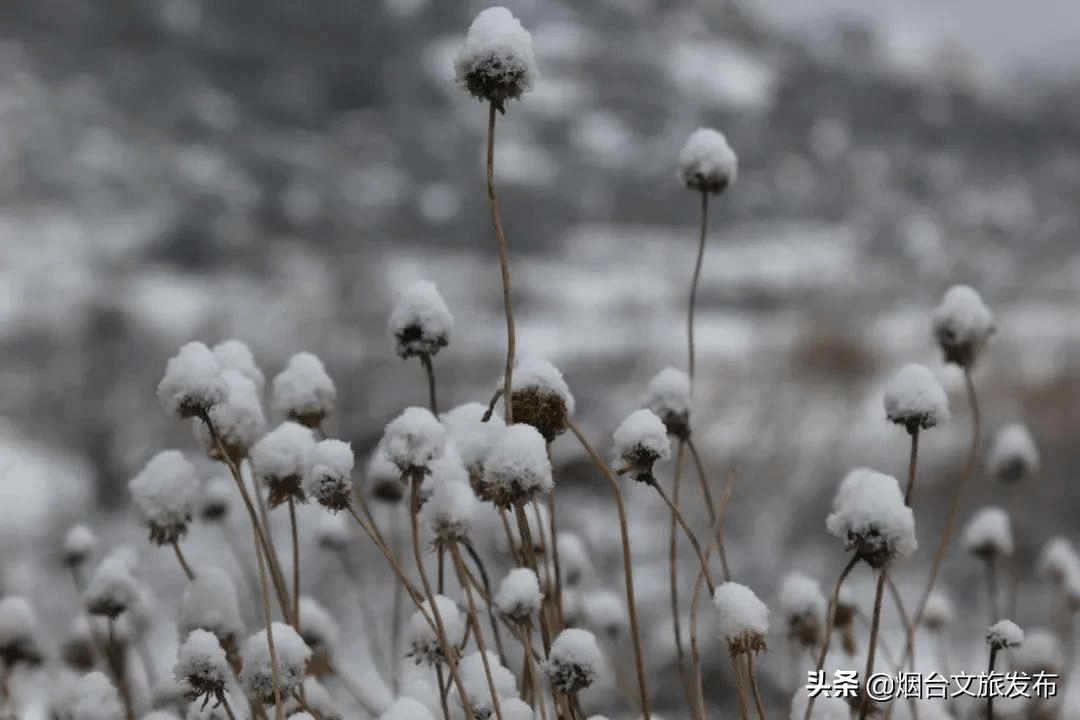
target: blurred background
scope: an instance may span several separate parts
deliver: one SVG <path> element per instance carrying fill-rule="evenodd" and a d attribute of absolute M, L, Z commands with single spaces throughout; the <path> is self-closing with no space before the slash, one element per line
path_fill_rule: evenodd
<path fill-rule="evenodd" d="M 740 156 L 739 181 L 713 207 L 700 299 L 697 437 L 717 482 L 736 466 L 742 477 L 729 527 L 737 573 L 768 561 L 833 576 L 840 553 L 810 553 L 792 538 L 827 538 L 823 516 L 841 474 L 856 463 L 903 476 L 907 435 L 884 421 L 880 392 L 889 376 L 908 361 L 929 364 L 952 392 L 955 422 L 923 439 L 925 527 L 939 527 L 947 487 L 962 464 L 971 421 L 959 376 L 944 367 L 929 334 L 929 314 L 950 284 L 971 283 L 995 312 L 999 331 L 977 373 L 987 439 L 1006 421 L 1029 424 L 1044 458 L 1033 485 L 1008 493 L 978 476 L 971 502 L 1008 502 L 1023 524 L 1017 553 L 1026 558 L 1080 506 L 1076 442 L 1080 424 L 1080 82 L 1080 7 L 1062 2 L 705 0 L 507 1 L 531 34 L 543 80 L 498 121 L 496 175 L 512 255 L 520 351 L 543 353 L 565 372 L 582 422 L 606 452 L 612 428 L 638 404 L 649 379 L 667 364 L 685 367 L 685 297 L 696 247 L 698 200 L 675 180 L 675 155 L 699 124 L 722 129 Z M 338 413 L 327 429 L 366 456 L 388 420 L 427 397 L 421 368 L 396 359 L 384 328 L 398 290 L 418 277 L 435 281 L 457 320 L 455 335 L 436 359 L 443 405 L 487 400 L 500 375 L 504 342 L 500 284 L 482 174 L 486 109 L 454 84 L 451 61 L 481 3 L 452 0 L 111 0 L 103 4 L 47 0 L 4 0 L 0 5 L 0 512 L 5 535 L 56 532 L 44 511 L 72 520 L 92 505 L 125 506 L 127 481 L 161 447 L 197 448 L 188 426 L 164 415 L 154 393 L 167 359 L 189 340 L 243 339 L 271 378 L 301 349 L 319 355 L 338 385 Z M 555 445 L 568 484 L 598 485 L 567 438 Z M 956 577 L 979 577 L 972 561 Z"/>

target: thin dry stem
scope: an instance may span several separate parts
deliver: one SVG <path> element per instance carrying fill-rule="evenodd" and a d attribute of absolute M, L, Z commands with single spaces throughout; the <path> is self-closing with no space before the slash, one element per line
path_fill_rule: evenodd
<path fill-rule="evenodd" d="M 905 497 L 905 504 L 910 507 L 912 505 L 915 483 L 919 436 L 919 429 L 916 425 L 911 433 L 910 455 L 908 471 L 907 486 Z"/>
<path fill-rule="evenodd" d="M 299 607 L 301 591 L 300 578 L 300 555 L 297 522 L 294 497 L 289 496 L 288 503 L 292 549 L 293 571 L 293 589 L 292 606 L 293 626 L 297 633 L 301 632 Z"/>
<path fill-rule="evenodd" d="M 227 698 L 223 695 L 221 698 L 221 703 L 224 708 L 229 720 L 237 720 L 235 715 L 229 703 Z"/>
<path fill-rule="evenodd" d="M 390 639 L 391 648 L 390 657 L 393 664 L 391 676 L 391 684 L 394 695 L 397 696 L 400 689 L 401 675 L 401 664 L 398 660 L 398 653 L 400 649 L 402 625 L 403 621 L 403 608 L 402 597 L 403 585 L 399 578 L 395 577 L 392 599 L 393 608 L 392 613 Z M 389 550 L 396 560 L 400 557 L 401 545 L 398 508 L 394 507 L 391 512 L 390 517 L 391 526 L 390 528 L 392 545 Z"/>
<path fill-rule="evenodd" d="M 677 668 L 688 704 L 692 701 L 692 694 L 688 683 L 684 649 L 681 631 L 681 621 L 679 609 L 677 543 L 677 520 L 673 511 L 670 518 L 669 538 L 669 590 L 673 629 L 677 658 Z M 679 502 L 682 466 L 685 449 L 685 441 L 680 439 L 676 453 L 672 485 L 672 501 L 676 508 Z"/>
<path fill-rule="evenodd" d="M 687 523 L 683 515 L 676 505 L 670 499 L 659 483 L 654 480 L 650 484 L 656 490 L 677 520 L 691 544 L 699 560 L 710 594 L 715 593 L 715 586 L 708 568 L 708 561 L 704 555 L 699 542 Z"/>
<path fill-rule="evenodd" d="M 880 570 L 876 590 L 865 672 L 863 676 L 864 682 L 868 682 L 873 675 L 874 662 L 880 628 L 880 620 L 884 591 L 886 583 L 888 570 L 888 562 Z M 865 720 L 870 709 L 871 703 L 869 692 L 864 692 L 859 715 L 859 720 Z"/>
<path fill-rule="evenodd" d="M 267 637 L 268 649 L 270 657 L 272 681 L 275 700 L 275 720 L 283 720 L 284 716 L 283 697 L 281 693 L 280 677 L 274 640 L 272 633 L 272 613 L 270 604 L 266 565 L 266 561 L 261 544 L 256 539 L 255 543 L 257 562 L 259 572 L 264 621 Z"/>
<path fill-rule="evenodd" d="M 822 672 L 831 641 L 840 592 L 843 583 L 858 562 L 859 558 L 858 554 L 853 554 L 849 561 L 840 574 L 830 597 L 826 618 L 824 640 L 814 672 Z M 811 720 L 811 715 L 816 696 L 810 695 L 804 716 L 804 720 Z"/>
<path fill-rule="evenodd" d="M 116 640 L 115 629 L 115 620 L 110 617 L 107 622 L 108 644 L 106 655 L 112 667 L 116 684 L 124 709 L 126 720 L 135 720 L 136 716 L 130 683 L 125 668 L 126 663 L 123 654 L 123 649 Z"/>
<path fill-rule="evenodd" d="M 686 442 L 695 466 L 696 473 L 707 509 L 710 526 L 716 525 L 718 521 L 718 512 L 715 507 L 702 460 L 693 440 L 688 437 Z M 717 549 L 720 557 L 722 574 L 725 582 L 732 580 L 722 534 L 717 536 Z"/>
<path fill-rule="evenodd" d="M 494 145 L 497 104 L 491 102 L 489 110 L 489 118 L 487 136 L 487 159 L 486 164 L 488 196 L 492 220 L 496 235 L 499 256 L 507 330 L 507 350 L 504 377 L 504 397 L 505 419 L 507 426 L 513 423 L 512 402 L 512 375 L 516 344 L 516 335 L 511 296 L 511 285 L 508 247 L 498 208 L 494 179 Z"/>
<path fill-rule="evenodd" d="M 740 714 L 740 720 L 749 720 L 749 704 L 747 696 L 746 684 L 740 664 L 737 655 L 729 655 L 736 681 L 736 685 Z"/>
<path fill-rule="evenodd" d="M 534 543 L 522 504 L 514 504 L 514 511 L 519 530 L 520 544 L 528 566 L 540 579 L 539 566 L 534 549 Z M 538 617 L 545 656 L 549 653 L 552 639 L 549 624 L 545 613 L 542 607 Z"/>
<path fill-rule="evenodd" d="M 174 539 L 171 543 L 175 555 L 185 575 L 189 581 L 195 579 L 195 575 L 187 561 L 179 546 L 179 542 Z"/>
<path fill-rule="evenodd" d="M 996 658 L 998 650 L 996 646 L 991 645 L 990 650 L 987 675 L 990 677 L 994 670 Z M 987 720 L 994 720 L 993 705 L 994 692 L 987 692 Z"/>
<path fill-rule="evenodd" d="M 501 706 L 487 655 L 487 648 L 483 634 L 476 604 L 468 578 L 468 573 L 466 569 L 456 542 L 449 542 L 448 547 L 450 555 L 466 597 L 469 610 L 469 614 L 473 621 L 477 647 L 481 655 L 481 659 L 491 696 L 494 713 L 498 720 L 502 720 Z"/>
<path fill-rule="evenodd" d="M 492 600 L 493 596 L 489 576 L 485 565 L 469 539 L 465 538 L 462 543 L 478 571 L 482 585 L 483 596 L 488 608 L 488 615 L 491 624 L 497 652 L 502 659 L 507 657 L 504 649 Z M 472 578 L 471 572 L 468 577 Z"/>
<path fill-rule="evenodd" d="M 984 566 L 986 574 L 987 583 L 988 605 L 990 616 L 989 625 L 992 625 L 1002 618 L 999 608 L 999 596 L 995 558 L 992 554 L 984 558 Z"/>
<path fill-rule="evenodd" d="M 431 413 L 437 417 L 438 415 L 438 410 L 436 390 L 436 381 L 432 358 L 428 353 L 421 353 L 419 357 L 426 374 L 428 383 L 429 400 Z"/>
<path fill-rule="evenodd" d="M 707 230 L 708 206 L 708 193 L 703 191 L 701 195 L 701 215 L 699 243 L 694 271 L 689 292 L 687 322 L 688 349 L 689 353 L 688 364 L 688 374 L 691 381 L 694 379 L 695 367 L 694 318 L 695 315 L 696 297 L 704 255 Z"/>
<path fill-rule="evenodd" d="M 548 519 L 550 543 L 550 552 L 554 577 L 554 604 L 556 619 L 556 625 L 553 629 L 557 634 L 565 628 L 565 623 L 562 599 L 562 584 L 560 558 L 556 538 L 556 496 L 557 488 L 553 487 L 548 494 Z M 550 444 L 548 444 L 548 452 L 550 458 Z"/>
<path fill-rule="evenodd" d="M 746 655 L 747 674 L 749 679 L 757 713 L 759 720 L 767 720 L 767 715 L 765 711 L 756 675 L 753 652 L 747 652 Z"/>

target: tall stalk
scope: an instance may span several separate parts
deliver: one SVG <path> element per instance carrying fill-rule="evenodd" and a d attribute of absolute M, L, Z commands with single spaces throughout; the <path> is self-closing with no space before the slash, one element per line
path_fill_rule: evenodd
<path fill-rule="evenodd" d="M 815 673 L 819 673 L 823 670 L 828 651 L 830 646 L 840 593 L 843 583 L 854 568 L 860 558 L 857 554 L 853 554 L 851 558 L 840 574 L 830 597 L 826 618 L 824 639 L 815 669 Z M 813 706 L 815 702 L 816 696 L 811 694 L 805 711 L 804 720 L 811 720 Z M 899 665 L 903 667 L 903 661 Z"/>
<path fill-rule="evenodd" d="M 703 261 L 707 231 L 708 205 L 708 191 L 701 191 L 701 209 L 699 242 L 693 275 L 689 292 L 687 322 L 688 356 L 688 375 L 692 383 L 694 377 L 695 365 L 694 320 L 697 293 Z"/>
<path fill-rule="evenodd" d="M 872 620 L 864 679 L 864 683 L 868 683 L 873 674 L 875 656 L 880 628 L 880 618 L 883 601 L 884 589 L 886 585 L 888 569 L 888 562 L 879 569 L 879 576 L 876 589 Z M 859 720 L 865 720 L 869 712 L 871 701 L 867 687 L 862 700 L 859 715 Z"/>
<path fill-rule="evenodd" d="M 492 101 L 489 105 L 489 117 L 487 135 L 487 145 L 486 168 L 488 197 L 492 221 L 494 226 L 498 248 L 507 331 L 507 349 L 504 375 L 503 394 L 506 425 L 513 423 L 512 401 L 512 376 L 516 344 L 516 335 L 511 296 L 511 282 L 507 243 L 498 207 L 494 181 L 494 143 L 496 118 L 498 106 Z"/>

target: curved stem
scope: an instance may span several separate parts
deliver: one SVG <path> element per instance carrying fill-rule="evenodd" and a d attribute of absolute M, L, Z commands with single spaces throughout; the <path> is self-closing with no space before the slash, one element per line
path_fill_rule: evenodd
<path fill-rule="evenodd" d="M 700 236 L 694 271 L 689 293 L 687 321 L 687 331 L 689 356 L 688 363 L 688 374 L 691 381 L 694 379 L 695 365 L 694 318 L 697 292 L 703 260 L 707 230 L 708 204 L 708 193 L 703 191 L 701 197 Z"/>
<path fill-rule="evenodd" d="M 507 426 L 513 423 L 512 402 L 512 374 L 516 343 L 515 325 L 512 307 L 508 247 L 498 208 L 494 180 L 494 145 L 496 114 L 496 103 L 491 103 L 489 109 L 489 118 L 487 136 L 487 159 L 486 163 L 488 196 L 492 220 L 496 235 L 499 256 L 507 331 L 507 350 L 504 377 L 504 397 L 505 419 Z"/>
<path fill-rule="evenodd" d="M 426 353 L 421 353 L 419 357 L 422 365 L 425 370 L 428 382 L 429 400 L 432 415 L 438 416 L 436 389 L 436 380 L 432 360 L 430 355 Z"/>
<path fill-rule="evenodd" d="M 400 689 L 401 677 L 401 664 L 398 656 L 401 646 L 401 636 L 403 617 L 403 608 L 402 597 L 403 585 L 400 579 L 395 578 L 392 594 L 392 613 L 390 637 L 391 650 L 390 659 L 392 663 L 391 683 L 394 696 L 396 697 Z M 390 512 L 390 529 L 392 546 L 388 548 L 395 558 L 400 556 L 399 508 L 395 506 Z"/>
<path fill-rule="evenodd" d="M 236 717 L 226 696 L 222 695 L 221 699 L 221 703 L 224 708 L 226 713 L 229 720 L 236 720 Z"/>
<path fill-rule="evenodd" d="M 754 652 L 746 652 L 746 659 L 748 676 L 759 720 L 767 720 L 767 715 L 765 712 L 761 695 L 757 680 L 754 664 Z"/>
<path fill-rule="evenodd" d="M 268 650 L 270 658 L 272 682 L 275 701 L 275 720 L 283 720 L 284 716 L 283 697 L 281 693 L 280 675 L 272 629 L 272 622 L 266 566 L 266 562 L 262 547 L 256 539 L 256 554 L 259 573 L 263 608 L 264 622 L 267 638 Z"/>
<path fill-rule="evenodd" d="M 700 562 L 710 594 L 715 593 L 715 585 L 712 580 L 708 567 L 708 562 L 695 535 L 688 525 L 683 515 L 676 505 L 674 505 L 659 483 L 654 480 L 649 483 L 658 493 L 667 505 L 686 535 L 692 546 Z"/>
<path fill-rule="evenodd" d="M 179 546 L 179 542 L 174 539 L 171 543 L 174 553 L 186 576 L 189 581 L 195 579 L 195 575 L 187 561 Z"/>
<path fill-rule="evenodd" d="M 502 720 L 502 712 L 497 690 L 494 681 L 476 604 L 468 578 L 468 574 L 456 543 L 452 540 L 448 545 L 450 555 L 466 597 L 470 615 L 473 621 L 477 647 L 481 655 L 481 659 L 492 700 L 492 705 L 494 713 L 498 720 Z"/>
<path fill-rule="evenodd" d="M 703 463 L 693 440 L 688 437 L 686 441 L 694 463 L 698 480 L 707 508 L 710 526 L 715 525 L 718 519 L 711 492 L 709 488 Z M 722 535 L 717 535 L 717 547 L 721 563 L 722 575 L 725 581 L 730 581 L 731 577 L 726 551 Z"/>
<path fill-rule="evenodd" d="M 677 656 L 677 667 L 680 679 L 683 685 L 685 695 L 688 703 L 692 702 L 692 695 L 688 682 L 680 619 L 678 584 L 677 541 L 677 520 L 673 511 L 670 518 L 669 536 L 669 554 L 668 558 L 669 572 L 669 590 L 674 638 Z M 683 458 L 685 449 L 685 441 L 680 439 L 676 454 L 672 484 L 672 502 L 677 508 L 679 500 Z"/>
<path fill-rule="evenodd" d="M 548 494 L 548 519 L 550 542 L 550 553 L 554 578 L 554 606 L 556 625 L 553 629 L 556 633 L 560 633 L 565 626 L 562 598 L 562 588 L 561 569 L 556 532 L 556 496 L 557 488 L 553 487 Z M 550 457 L 550 444 L 548 444 L 548 451 Z"/>
<path fill-rule="evenodd" d="M 501 658 L 507 658 L 503 645 L 492 601 L 493 595 L 491 588 L 490 579 L 485 565 L 469 539 L 465 537 L 462 544 L 479 573 L 483 589 L 485 602 L 488 606 L 488 613 L 497 651 Z"/>
<path fill-rule="evenodd" d="M 380 542 L 373 531 L 369 528 L 365 521 L 359 517 L 354 508 L 349 506 L 349 510 L 353 518 L 369 537 L 386 559 L 400 582 L 410 596 L 410 598 L 421 612 L 425 615 L 434 631 L 435 627 L 429 615 L 423 609 L 424 596 L 412 584 L 408 579 L 404 570 L 396 558 L 385 545 Z"/>
<path fill-rule="evenodd" d="M 823 669 L 831 641 L 840 592 L 843 583 L 858 562 L 858 555 L 853 554 L 851 558 L 840 574 L 830 597 L 826 618 L 824 639 L 814 673 L 820 673 Z M 805 711 L 804 720 L 811 720 L 811 715 L 816 696 L 811 694 Z"/>
<path fill-rule="evenodd" d="M 301 632 L 299 607 L 301 590 L 300 581 L 300 560 L 298 530 L 294 498 L 290 495 L 288 499 L 288 504 L 290 524 L 293 561 L 293 593 L 292 602 L 293 626 L 297 633 Z"/>
<path fill-rule="evenodd" d="M 541 579 L 538 562 L 535 554 L 535 545 L 523 506 L 519 503 L 513 507 L 519 530 L 520 545 L 528 567 Z M 543 607 L 538 615 L 545 656 L 549 653 L 552 639 L 550 629 Z"/>
<path fill-rule="evenodd" d="M 873 674 L 875 655 L 880 627 L 880 618 L 885 585 L 887 580 L 888 564 L 886 563 L 880 570 L 875 596 L 872 621 L 869 639 L 869 644 L 864 679 L 864 683 L 868 683 Z M 859 720 L 865 720 L 869 711 L 871 703 L 869 692 L 864 692 L 859 715 Z"/>
<path fill-rule="evenodd" d="M 887 584 L 905 632 L 907 633 L 912 631 L 911 619 L 905 608 L 898 590 L 891 575 L 887 579 Z M 910 657 L 910 671 L 915 673 L 914 656 Z M 901 672 L 904 668 L 897 666 L 896 671 Z"/>
<path fill-rule="evenodd" d="M 916 425 L 911 432 L 910 454 L 908 471 L 907 486 L 905 497 L 905 504 L 910 507 L 912 502 L 915 484 L 915 480 L 919 437 L 919 429 Z"/>

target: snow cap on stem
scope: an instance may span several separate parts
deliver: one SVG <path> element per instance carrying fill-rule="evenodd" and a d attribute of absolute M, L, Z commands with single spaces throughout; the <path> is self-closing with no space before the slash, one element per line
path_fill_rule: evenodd
<path fill-rule="evenodd" d="M 218 639 L 214 634 L 204 630 L 197 629 L 190 632 L 179 648 L 176 662 L 174 666 L 174 676 L 178 682 L 187 686 L 191 697 L 195 700 L 204 697 L 204 702 L 212 700 L 219 704 L 224 698 L 225 687 L 231 675 L 230 669 L 225 652 Z"/>
<path fill-rule="evenodd" d="M 961 543 L 965 550 L 982 559 L 988 560 L 998 557 L 1008 557 L 1012 555 L 1014 546 L 1009 513 L 1001 507 L 989 506 L 980 509 L 968 520 L 961 533 Z"/>
<path fill-rule="evenodd" d="M 332 412 L 336 396 L 336 387 L 319 358 L 310 352 L 300 352 L 290 358 L 285 369 L 272 379 L 272 408 L 281 417 L 312 429 L 317 429 Z"/>
<path fill-rule="evenodd" d="M 165 374 L 158 386 L 158 397 L 165 410 L 183 419 L 204 416 L 215 405 L 223 401 L 226 395 L 226 385 L 221 375 L 221 368 L 215 356 L 206 345 L 200 342 L 192 342 L 183 346 L 167 363 Z"/>
<path fill-rule="evenodd" d="M 913 511 L 906 505 L 897 480 L 890 476 L 865 468 L 857 468 L 849 473 L 842 481 L 833 502 L 833 512 L 827 517 L 826 525 L 829 532 L 845 541 L 849 549 L 854 548 L 858 556 L 876 569 L 883 567 L 888 560 L 897 555 L 908 557 L 917 549 Z"/>
<path fill-rule="evenodd" d="M 38 626 L 36 614 L 33 607 L 27 599 L 21 596 L 10 595 L 0 600 L 0 659 L 8 669 L 18 664 L 37 665 L 44 659 L 38 640 Z"/>
<path fill-rule="evenodd" d="M 500 584 L 494 599 L 496 606 L 501 613 L 515 620 L 521 621 L 526 620 L 539 611 L 543 599 L 537 574 L 531 568 L 514 568 L 509 571 Z"/>
<path fill-rule="evenodd" d="M 479 502 L 465 476 L 465 469 L 461 467 L 461 480 L 442 478 L 437 468 L 433 473 L 431 492 L 421 508 L 421 520 L 431 529 L 437 544 L 444 544 L 466 540 L 479 506 Z M 436 466 L 444 464 L 447 459 L 457 459 L 448 452 L 445 457 L 435 462 Z"/>
<path fill-rule="evenodd" d="M 435 619 L 428 601 L 424 601 L 421 606 L 410 618 L 407 635 L 407 642 L 411 649 L 407 656 L 413 657 L 416 665 L 425 664 L 434 666 L 444 662 L 445 658 L 436 631 L 428 621 L 424 613 L 435 623 Z M 443 595 L 435 595 L 434 599 L 450 645 L 454 648 L 463 641 L 465 633 L 465 623 L 457 606 L 451 599 Z"/>
<path fill-rule="evenodd" d="M 339 514 L 327 513 L 320 518 L 315 530 L 315 538 L 318 545 L 322 550 L 339 551 L 346 549 L 351 532 L 351 529 L 344 516 Z"/>
<path fill-rule="evenodd" d="M 94 571 L 83 595 L 83 601 L 88 612 L 92 615 L 102 615 L 115 620 L 120 614 L 136 605 L 140 596 L 140 588 L 137 580 L 132 576 L 130 564 L 117 554 L 110 554 L 104 558 Z"/>
<path fill-rule="evenodd" d="M 501 112 L 505 112 L 505 100 L 518 98 L 534 89 L 540 78 L 533 52 L 531 38 L 518 19 L 503 6 L 486 8 L 476 16 L 469 28 L 463 45 L 453 61 L 457 82 L 476 98 L 490 102 Z"/>
<path fill-rule="evenodd" d="M 927 629 L 933 632 L 939 632 L 956 620 L 956 610 L 954 605 L 947 595 L 939 589 L 934 589 L 928 597 L 923 614 L 922 623 Z"/>
<path fill-rule="evenodd" d="M 64 564 L 73 568 L 80 567 L 93 555 L 97 548 L 97 538 L 92 529 L 85 525 L 79 524 L 69 528 L 64 537 L 62 551 Z"/>
<path fill-rule="evenodd" d="M 328 609 L 312 597 L 303 595 L 299 601 L 301 635 L 305 643 L 315 652 L 324 651 L 333 652 L 340 633 L 340 626 L 331 614 Z"/>
<path fill-rule="evenodd" d="M 781 582 L 779 600 L 787 622 L 787 636 L 801 647 L 811 648 L 818 647 L 823 637 L 828 603 L 818 581 L 803 573 L 796 571 L 785 576 Z"/>
<path fill-rule="evenodd" d="M 271 706 L 275 701 L 273 673 L 266 628 L 249 637 L 242 649 L 242 668 L 239 679 L 247 697 L 252 701 Z M 292 627 L 280 622 L 273 622 L 271 628 L 283 701 L 293 691 L 298 689 L 303 681 L 305 668 L 312 652 Z"/>
<path fill-rule="evenodd" d="M 400 502 L 403 497 L 403 487 L 401 479 L 401 472 L 395 464 L 389 460 L 380 443 L 372 452 L 366 465 L 364 474 L 366 492 L 375 499 L 390 504 Z"/>
<path fill-rule="evenodd" d="M 99 671 L 92 671 L 77 678 L 59 692 L 52 710 L 52 716 L 58 720 L 123 720 L 125 713 L 117 691 L 105 674 Z"/>
<path fill-rule="evenodd" d="M 128 486 L 141 520 L 149 529 L 149 539 L 153 544 L 164 545 L 177 541 L 184 536 L 195 513 L 200 491 L 200 484 L 195 467 L 177 450 L 165 450 L 156 454 L 136 477 L 130 481 Z"/>
<path fill-rule="evenodd" d="M 982 349 L 995 331 L 993 315 L 977 291 L 967 285 L 955 285 L 948 290 L 932 314 L 932 332 L 942 351 L 946 362 L 955 364 L 969 370 L 973 365 Z"/>
<path fill-rule="evenodd" d="M 690 189 L 704 193 L 721 194 L 737 180 L 737 158 L 724 135 L 715 129 L 707 128 L 698 128 L 688 138 L 678 157 L 678 177 L 684 186 Z"/>
<path fill-rule="evenodd" d="M 555 540 L 560 563 L 560 571 L 563 588 L 577 586 L 589 571 L 591 565 L 588 552 L 584 542 L 578 533 L 568 530 L 557 531 Z"/>
<path fill-rule="evenodd" d="M 388 330 L 397 355 L 403 359 L 416 356 L 434 357 L 440 349 L 448 344 L 454 325 L 453 317 L 434 284 L 421 280 L 413 283 L 401 293 L 388 322 Z"/>
<path fill-rule="evenodd" d="M 567 628 L 562 631 L 551 645 L 549 657 L 544 666 L 544 670 L 554 690 L 564 694 L 572 693 L 588 687 L 596 681 L 603 658 L 595 637 L 591 632 L 578 628 Z"/>
<path fill-rule="evenodd" d="M 312 451 L 311 466 L 304 483 L 305 492 L 325 507 L 334 511 L 345 510 L 352 500 L 352 474 L 355 458 L 351 444 L 340 440 L 326 439 L 317 443 Z"/>
<path fill-rule="evenodd" d="M 1018 423 L 1011 423 L 1000 429 L 996 434 L 990 446 L 986 462 L 988 473 L 995 479 L 1003 483 L 1012 483 L 1022 481 L 1038 471 L 1040 463 L 1040 456 L 1033 437 L 1025 425 Z"/>
<path fill-rule="evenodd" d="M 265 436 L 251 449 L 251 465 L 254 476 L 267 484 L 269 489 L 268 502 L 272 509 L 291 499 L 302 503 L 305 499 L 303 481 L 310 469 L 316 444 L 312 431 L 307 427 L 292 421 L 285 421 Z"/>
<path fill-rule="evenodd" d="M 194 580 L 188 582 L 179 602 L 177 622 L 182 636 L 186 636 L 197 630 L 204 630 L 212 633 L 223 643 L 227 643 L 239 637 L 245 628 L 241 615 L 237 592 L 231 575 L 217 566 L 200 567 Z"/>
<path fill-rule="evenodd" d="M 645 406 L 656 414 L 663 422 L 669 434 L 684 440 L 690 436 L 690 419 L 692 406 L 690 377 L 684 372 L 670 366 L 660 371 L 649 383 L 646 397 L 644 401 Z"/>
<path fill-rule="evenodd" d="M 222 378 L 226 385 L 225 399 L 209 409 L 209 417 L 230 460 L 238 462 L 246 458 L 250 449 L 265 433 L 267 425 L 258 390 L 253 382 L 239 371 L 230 369 L 222 372 Z M 194 433 L 211 459 L 221 461 L 225 460 L 207 425 L 198 419 L 193 424 Z"/>
<path fill-rule="evenodd" d="M 483 657 L 478 650 L 462 657 L 459 667 L 464 688 L 476 718 L 490 718 L 495 717 L 491 687 L 488 683 Z M 517 697 L 516 678 L 510 670 L 503 666 L 498 656 L 490 651 L 486 651 L 487 666 L 490 670 L 496 696 L 500 701 L 500 711 L 503 698 Z M 460 698 L 454 688 L 453 696 L 460 704 Z"/>
<path fill-rule="evenodd" d="M 947 396 L 942 386 L 930 369 L 921 364 L 908 364 L 901 368 L 885 387 L 884 402 L 887 419 L 896 424 L 904 426 L 911 435 L 921 429 L 929 429 L 948 421 L 950 415 Z"/>
<path fill-rule="evenodd" d="M 549 459 L 545 440 L 534 426 L 522 423 L 515 423 L 507 428 L 503 436 L 493 448 L 486 461 L 482 483 L 485 495 L 498 507 L 505 508 L 527 504 L 546 495 L 554 486 L 552 467 Z"/>
<path fill-rule="evenodd" d="M 769 611 L 767 607 L 748 586 L 729 581 L 717 586 L 713 596 L 713 601 L 718 611 L 719 619 L 719 632 L 728 644 L 729 652 L 732 657 L 742 654 L 753 653 L 766 649 L 765 637 L 767 633 Z"/>
<path fill-rule="evenodd" d="M 513 373 L 511 397 L 514 423 L 522 423 L 534 426 L 548 443 L 567 430 L 569 418 L 574 414 L 575 401 L 560 371 L 546 359 L 533 355 L 524 355 L 518 359 Z"/>
<path fill-rule="evenodd" d="M 1013 647 L 1017 647 L 1023 644 L 1024 638 L 1024 634 L 1021 628 L 1013 622 L 1009 620 L 1002 620 L 989 628 L 989 632 L 986 638 L 987 643 L 994 649 L 999 650 Z"/>
<path fill-rule="evenodd" d="M 1072 579 L 1080 579 L 1080 556 L 1071 542 L 1065 536 L 1056 536 L 1047 541 L 1040 551 L 1037 562 L 1037 572 L 1040 577 L 1058 588 L 1064 588 Z"/>
<path fill-rule="evenodd" d="M 213 522 L 223 520 L 227 515 L 232 505 L 235 491 L 233 481 L 227 477 L 218 476 L 210 479 L 203 484 L 199 504 L 199 515 L 202 520 Z"/>
<path fill-rule="evenodd" d="M 222 370 L 235 370 L 251 381 L 255 387 L 257 392 L 261 394 L 265 387 L 265 375 L 258 366 L 250 349 L 245 343 L 237 339 L 227 339 L 214 346 L 212 351 Z"/>
<path fill-rule="evenodd" d="M 420 407 L 409 407 L 386 426 L 380 445 L 386 458 L 396 465 L 404 482 L 410 475 L 421 475 L 429 473 L 432 461 L 442 457 L 445 451 L 447 433 L 445 428 L 428 409 Z"/>
<path fill-rule="evenodd" d="M 668 460 L 671 456 L 671 447 L 666 427 L 662 420 L 652 410 L 646 409 L 634 410 L 618 427 L 613 435 L 616 470 L 619 474 L 631 473 L 635 480 L 648 483 L 656 482 L 652 472 L 654 463 L 659 460 Z"/>
<path fill-rule="evenodd" d="M 487 408 L 479 402 L 471 402 L 456 407 L 442 415 L 441 419 L 448 432 L 447 441 L 455 447 L 469 475 L 470 482 L 479 499 L 486 501 L 490 499 L 481 496 L 481 482 L 484 462 L 493 447 L 506 431 L 506 424 L 501 416 L 492 414 L 487 421 L 483 420 Z"/>

